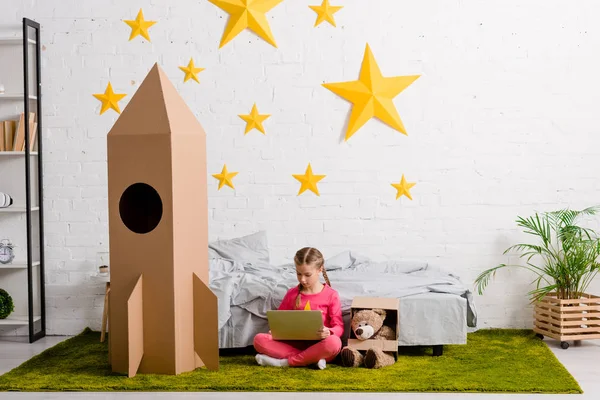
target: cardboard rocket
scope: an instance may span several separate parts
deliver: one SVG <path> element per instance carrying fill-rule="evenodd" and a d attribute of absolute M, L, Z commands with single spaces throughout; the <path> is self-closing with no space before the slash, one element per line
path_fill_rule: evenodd
<path fill-rule="evenodd" d="M 155 64 L 108 134 L 108 183 L 111 290 L 109 305 L 110 330 L 109 337 L 109 359 L 113 371 L 133 376 L 137 373 L 178 374 L 204 365 L 209 369 L 218 369 L 218 335 L 217 298 L 209 288 L 208 257 L 208 225 L 206 155 L 206 139 L 204 130 L 160 67 Z"/>

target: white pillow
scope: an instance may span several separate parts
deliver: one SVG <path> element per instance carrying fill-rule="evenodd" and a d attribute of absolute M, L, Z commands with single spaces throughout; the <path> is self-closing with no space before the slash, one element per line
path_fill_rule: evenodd
<path fill-rule="evenodd" d="M 265 231 L 260 231 L 253 234 L 237 238 L 225 240 L 220 240 L 209 243 L 209 259 L 220 258 L 246 263 L 270 263 L 270 259 L 268 247 L 267 235 Z"/>

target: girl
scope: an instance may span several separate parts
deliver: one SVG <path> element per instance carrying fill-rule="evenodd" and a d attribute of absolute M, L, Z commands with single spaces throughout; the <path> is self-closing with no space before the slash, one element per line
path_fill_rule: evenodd
<path fill-rule="evenodd" d="M 324 327 L 319 331 L 321 340 L 317 342 L 309 341 L 274 341 L 270 333 L 263 333 L 257 334 L 254 340 L 254 346 L 258 353 L 256 357 L 258 364 L 271 366 L 286 367 L 306 366 L 316 363 L 319 369 L 324 369 L 327 362 L 333 360 L 341 350 L 341 338 L 344 329 L 341 310 L 341 304 L 338 293 L 332 288 L 323 265 L 324 260 L 320 250 L 306 247 L 299 250 L 296 254 L 294 259 L 299 285 L 288 291 L 278 309 L 283 310 L 322 310 Z M 327 284 L 325 285 L 318 281 L 321 271 Z"/>

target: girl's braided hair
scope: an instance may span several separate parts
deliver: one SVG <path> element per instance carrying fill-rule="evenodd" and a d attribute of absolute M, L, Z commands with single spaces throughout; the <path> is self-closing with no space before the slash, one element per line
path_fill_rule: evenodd
<path fill-rule="evenodd" d="M 324 263 L 324 259 L 322 253 L 318 249 L 310 247 L 306 247 L 297 251 L 294 260 L 296 266 L 305 264 L 310 265 L 314 265 L 318 269 L 322 268 Z M 299 284 L 298 287 L 299 292 L 296 301 L 295 306 L 297 309 L 300 308 L 301 297 L 300 292 L 302 288 L 301 284 Z M 322 272 L 327 285 L 331 287 L 331 285 L 325 269 L 323 267 Z"/>

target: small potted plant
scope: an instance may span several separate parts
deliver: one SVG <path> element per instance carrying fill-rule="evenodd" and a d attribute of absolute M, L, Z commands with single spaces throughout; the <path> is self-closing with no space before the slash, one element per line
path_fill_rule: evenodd
<path fill-rule="evenodd" d="M 0 319 L 4 319 L 8 317 L 14 310 L 14 304 L 12 299 L 10 295 L 4 290 L 0 288 Z"/>
<path fill-rule="evenodd" d="M 588 287 L 600 269 L 600 239 L 596 231 L 578 225 L 580 217 L 594 215 L 600 211 L 600 207 L 592 207 L 579 211 L 566 209 L 552 212 L 539 213 L 527 218 L 518 217 L 516 221 L 518 226 L 524 229 L 525 233 L 533 235 L 538 239 L 538 243 L 532 244 L 523 243 L 514 245 L 505 250 L 504 254 L 514 250 L 521 252 L 520 258 L 524 260 L 524 264 L 500 264 L 481 273 L 475 281 L 479 294 L 483 293 L 490 280 L 498 270 L 507 267 L 518 267 L 527 269 L 536 275 L 535 288 L 528 293 L 534 305 L 535 319 L 533 329 L 540 338 L 547 336 L 561 341 L 561 347 L 566 350 L 569 346 L 568 340 L 600 339 L 600 297 L 585 293 Z"/>

